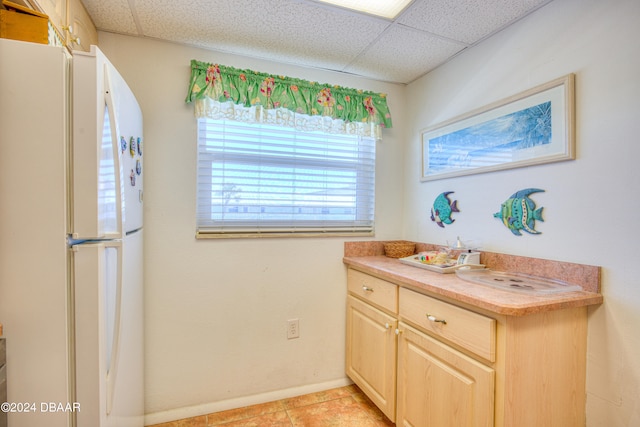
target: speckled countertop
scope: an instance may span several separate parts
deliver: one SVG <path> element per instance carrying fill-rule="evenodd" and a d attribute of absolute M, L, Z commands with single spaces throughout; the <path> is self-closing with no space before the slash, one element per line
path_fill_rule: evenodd
<path fill-rule="evenodd" d="M 440 296 L 468 304 L 503 315 L 518 316 L 566 308 L 601 304 L 604 300 L 600 292 L 600 267 L 483 252 L 481 256 L 481 263 L 494 270 L 525 273 L 560 280 L 581 286 L 584 290 L 571 292 L 541 295 L 509 291 L 471 283 L 458 278 L 455 274 L 441 274 L 403 264 L 399 260 L 384 256 L 383 242 L 346 242 L 343 262 L 349 267 L 392 282 L 404 287 L 434 296 Z M 433 245 L 425 244 L 417 244 L 416 251 L 431 250 Z"/>

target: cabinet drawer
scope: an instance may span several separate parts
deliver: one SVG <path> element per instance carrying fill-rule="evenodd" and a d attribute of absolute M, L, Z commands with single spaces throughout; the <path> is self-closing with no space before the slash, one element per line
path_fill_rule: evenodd
<path fill-rule="evenodd" d="M 466 349 L 491 362 L 495 360 L 496 321 L 495 320 L 479 314 L 401 287 L 399 299 L 399 309 L 400 317 L 432 334 L 443 338 Z"/>
<path fill-rule="evenodd" d="M 348 289 L 352 294 L 356 295 L 370 303 L 376 305 L 393 313 L 397 313 L 398 301 L 398 286 L 394 284 L 377 278 L 355 270 L 348 269 Z"/>

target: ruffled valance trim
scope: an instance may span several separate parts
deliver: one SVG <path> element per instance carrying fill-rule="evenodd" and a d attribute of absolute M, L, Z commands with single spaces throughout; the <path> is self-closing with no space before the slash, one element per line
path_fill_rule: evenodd
<path fill-rule="evenodd" d="M 346 122 L 342 120 L 324 116 L 312 116 L 296 113 L 283 108 L 266 109 L 259 105 L 248 107 L 237 105 L 230 101 L 222 103 L 208 98 L 195 100 L 195 115 L 199 118 L 225 119 L 248 123 L 274 125 L 293 128 L 306 132 L 319 131 L 327 133 L 354 135 L 366 137 L 372 137 L 378 140 L 382 139 L 381 126 L 372 123 L 354 122 Z"/>

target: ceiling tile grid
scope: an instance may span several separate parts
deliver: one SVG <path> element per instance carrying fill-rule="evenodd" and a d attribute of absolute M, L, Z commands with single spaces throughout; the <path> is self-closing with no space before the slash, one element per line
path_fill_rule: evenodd
<path fill-rule="evenodd" d="M 398 26 L 393 26 L 381 37 L 371 45 L 367 52 L 356 59 L 344 70 L 351 73 L 369 76 L 374 79 L 399 82 L 409 82 L 433 69 L 466 47 L 464 44 L 444 39 L 406 27 Z"/>
<path fill-rule="evenodd" d="M 96 27 L 100 30 L 113 32 L 130 35 L 140 35 L 137 30 L 130 6 L 127 0 L 119 0 L 99 1 L 89 0 L 83 2 Z"/>
<path fill-rule="evenodd" d="M 211 2 L 207 1 L 196 1 L 187 8 L 176 7 L 175 1 L 157 0 L 138 0 L 136 4 L 144 34 L 150 37 L 170 40 L 245 55 L 323 68 L 341 69 L 369 45 L 370 41 L 380 35 L 390 23 L 379 20 L 364 19 L 353 14 L 337 13 L 327 8 L 319 8 L 305 3 L 265 0 L 243 0 Z"/>
<path fill-rule="evenodd" d="M 407 84 L 447 61 L 464 49 L 500 30 L 546 4 L 552 0 L 415 0 L 394 20 L 380 18 L 311 0 L 81 0 L 99 30 L 143 37 L 148 37 L 285 63 L 355 74 L 368 78 L 390 82 Z"/>
<path fill-rule="evenodd" d="M 405 25 L 465 43 L 472 44 L 501 29 L 510 23 L 543 5 L 550 0 L 426 0 L 412 3 L 410 12 L 399 17 L 398 22 Z"/>

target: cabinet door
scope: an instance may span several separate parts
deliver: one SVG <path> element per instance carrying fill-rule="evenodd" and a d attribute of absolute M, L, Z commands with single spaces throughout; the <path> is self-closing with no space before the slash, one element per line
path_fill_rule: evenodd
<path fill-rule="evenodd" d="M 351 296 L 348 296 L 347 308 L 346 357 L 346 373 L 381 410 L 391 420 L 395 420 L 396 366 L 397 341 L 395 333 L 397 322 L 395 318 Z"/>
<path fill-rule="evenodd" d="M 80 0 L 68 0 L 68 16 L 67 21 L 72 33 L 69 37 L 68 44 L 74 49 L 78 50 L 89 51 L 91 45 L 98 45 L 98 38 L 96 29 L 89 15 Z"/>
<path fill-rule="evenodd" d="M 400 323 L 400 335 L 398 353 L 398 367 L 397 426 L 428 427 L 452 426 L 459 427 L 486 427 L 493 426 L 494 403 L 494 371 L 489 368 L 429 336 Z"/>
<path fill-rule="evenodd" d="M 35 8 L 40 10 L 48 16 L 51 23 L 57 30 L 60 36 L 64 39 L 66 32 L 63 28 L 66 26 L 67 4 L 67 0 L 35 0 L 36 6 Z"/>

